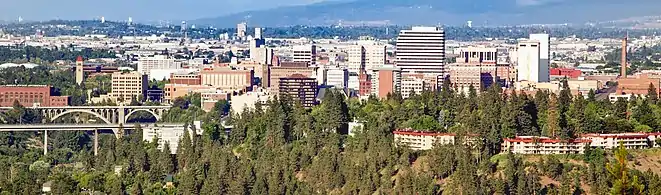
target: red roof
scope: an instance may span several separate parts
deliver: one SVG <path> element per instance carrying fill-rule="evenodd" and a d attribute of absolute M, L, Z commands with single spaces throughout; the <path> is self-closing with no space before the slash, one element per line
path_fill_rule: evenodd
<path fill-rule="evenodd" d="M 83 60 L 82 56 L 78 56 L 76 61 L 78 62 L 83 61 Z"/>

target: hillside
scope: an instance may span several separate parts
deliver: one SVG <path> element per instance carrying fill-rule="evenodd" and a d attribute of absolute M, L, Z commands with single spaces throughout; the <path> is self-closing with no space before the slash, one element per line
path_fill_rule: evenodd
<path fill-rule="evenodd" d="M 272 9 L 244 12 L 213 18 L 198 19 L 192 23 L 219 26 L 232 26 L 248 17 L 248 22 L 254 25 L 265 26 L 316 25 L 347 24 L 367 22 L 374 24 L 394 24 L 401 25 L 424 24 L 436 24 L 459 25 L 463 24 L 468 20 L 472 20 L 474 25 L 502 25 L 523 24 L 582 23 L 592 21 L 607 21 L 638 16 L 657 15 L 661 14 L 656 7 L 661 6 L 661 1 L 649 0 L 618 1 L 614 0 L 543 0 L 504 0 L 500 1 L 486 0 L 463 1 L 451 0 L 379 0 L 355 0 L 357 1 L 328 2 L 309 5 L 283 7 Z M 528 2 L 526 5 L 520 2 Z"/>

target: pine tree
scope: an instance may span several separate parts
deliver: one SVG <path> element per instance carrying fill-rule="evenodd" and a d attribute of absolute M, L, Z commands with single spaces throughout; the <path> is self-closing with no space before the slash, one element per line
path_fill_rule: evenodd
<path fill-rule="evenodd" d="M 142 186 L 140 182 L 134 182 L 130 190 L 130 195 L 141 195 L 143 194 L 143 190 Z"/>
<path fill-rule="evenodd" d="M 638 176 L 634 175 L 631 177 L 631 173 L 627 166 L 628 166 L 628 159 L 627 161 L 628 152 L 624 146 L 625 145 L 621 142 L 619 146 L 614 153 L 615 157 L 615 162 L 609 163 L 608 162 L 607 169 L 613 179 L 614 177 L 613 184 L 611 190 L 611 194 L 619 194 L 638 195 L 643 193 L 644 185 L 640 183 Z"/>
<path fill-rule="evenodd" d="M 656 104 L 658 101 L 658 91 L 654 84 L 650 83 L 650 84 L 648 88 L 647 99 L 650 104 Z"/>
<path fill-rule="evenodd" d="M 560 115 L 556 97 L 555 95 L 551 95 L 546 115 L 547 117 L 546 121 L 546 125 L 544 129 L 545 132 L 544 135 L 550 137 L 555 137 L 561 132 L 560 121 Z"/>
<path fill-rule="evenodd" d="M 177 148 L 177 170 L 182 171 L 182 170 L 186 170 L 192 161 L 193 160 L 188 158 L 194 153 L 194 148 L 188 128 L 184 127 L 184 132 L 182 135 Z"/>

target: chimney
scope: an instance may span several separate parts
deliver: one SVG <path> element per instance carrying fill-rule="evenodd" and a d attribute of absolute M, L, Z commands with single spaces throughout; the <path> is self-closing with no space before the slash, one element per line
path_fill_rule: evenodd
<path fill-rule="evenodd" d="M 621 62 L 621 73 L 620 77 L 622 78 L 626 78 L 627 76 L 626 72 L 627 66 L 627 50 L 628 32 L 627 34 L 622 41 Z"/>

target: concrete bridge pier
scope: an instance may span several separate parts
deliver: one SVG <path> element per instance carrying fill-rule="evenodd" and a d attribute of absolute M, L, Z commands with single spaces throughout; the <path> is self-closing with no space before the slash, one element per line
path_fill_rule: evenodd
<path fill-rule="evenodd" d="M 43 145 L 44 149 L 43 147 L 44 151 L 44 156 L 47 155 L 48 151 L 48 130 L 44 130 L 44 140 L 43 144 L 44 146 Z"/>
<path fill-rule="evenodd" d="M 93 143 L 94 151 L 94 156 L 98 156 L 98 140 L 99 138 L 98 129 L 94 129 L 94 145 Z"/>

